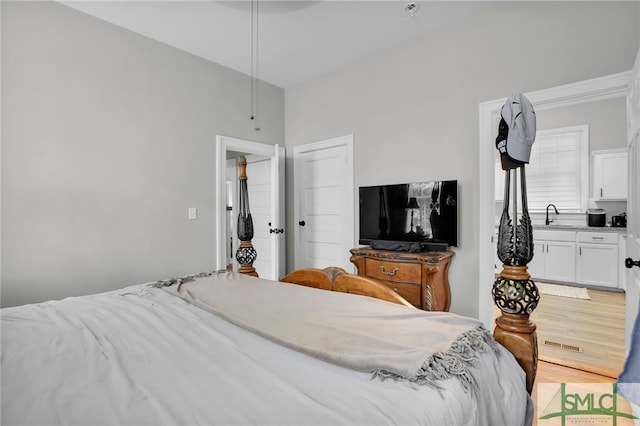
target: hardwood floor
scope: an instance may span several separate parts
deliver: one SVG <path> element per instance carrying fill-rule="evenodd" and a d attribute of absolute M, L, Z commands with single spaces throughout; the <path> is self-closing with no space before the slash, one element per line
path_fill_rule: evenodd
<path fill-rule="evenodd" d="M 590 300 L 586 300 L 542 294 L 538 307 L 531 316 L 531 320 L 536 323 L 540 355 L 542 359 L 572 367 L 576 367 L 616 378 L 621 370 L 624 360 L 625 293 L 588 289 Z"/>
<path fill-rule="evenodd" d="M 614 383 L 617 379 L 611 377 L 573 368 L 544 361 L 539 361 L 535 384 L 542 383 Z"/>
<path fill-rule="evenodd" d="M 552 383 L 570 383 L 593 384 L 594 388 L 615 382 L 622 368 L 624 359 L 625 293 L 588 289 L 590 300 L 579 299 L 542 294 L 538 307 L 531 316 L 531 320 L 537 325 L 537 334 L 540 359 L 532 394 L 535 410 L 533 425 L 538 426 L 539 410 L 543 410 L 548 406 L 550 395 L 538 395 L 539 384 Z M 542 392 L 557 388 L 540 386 Z M 542 424 L 549 424 L 549 420 L 544 420 Z M 496 316 L 501 314 L 496 307 Z"/>
<path fill-rule="evenodd" d="M 540 415 L 540 410 L 544 409 L 547 403 L 543 395 L 538 396 L 538 385 L 544 383 L 565 383 L 606 384 L 615 383 L 616 379 L 614 378 L 556 364 L 544 361 L 539 361 L 537 373 L 532 394 L 535 410 L 533 425 L 536 426 Z"/>
<path fill-rule="evenodd" d="M 531 320 L 537 325 L 537 334 L 540 360 L 588 371 L 613 378 L 617 377 L 622 368 L 624 356 L 625 294 L 620 292 L 614 292 L 592 289 L 588 289 L 590 300 L 579 299 L 542 294 L 538 306 L 531 316 Z M 496 315 L 501 314 L 496 308 Z"/>

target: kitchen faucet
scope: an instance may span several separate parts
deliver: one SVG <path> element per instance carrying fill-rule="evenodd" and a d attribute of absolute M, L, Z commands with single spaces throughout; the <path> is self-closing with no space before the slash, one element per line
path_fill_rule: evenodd
<path fill-rule="evenodd" d="M 555 205 L 553 204 L 548 204 L 546 208 L 546 216 L 545 225 L 550 225 L 550 224 L 555 221 L 552 218 L 550 221 L 549 216 L 549 207 L 553 207 L 554 210 L 556 215 L 559 214 L 557 209 Z"/>

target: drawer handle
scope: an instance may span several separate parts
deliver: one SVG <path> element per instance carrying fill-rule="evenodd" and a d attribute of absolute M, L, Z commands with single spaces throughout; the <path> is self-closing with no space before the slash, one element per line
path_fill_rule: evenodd
<path fill-rule="evenodd" d="M 602 240 L 605 238 L 603 237 L 592 237 L 592 240 Z"/>
<path fill-rule="evenodd" d="M 388 276 L 392 276 L 396 275 L 399 270 L 396 266 L 393 271 L 389 271 L 391 272 L 385 270 L 384 266 L 381 266 L 379 267 L 382 273 Z"/>

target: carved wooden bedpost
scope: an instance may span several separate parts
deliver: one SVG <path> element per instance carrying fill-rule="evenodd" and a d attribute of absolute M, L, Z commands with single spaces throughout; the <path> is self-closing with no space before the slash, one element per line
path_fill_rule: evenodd
<path fill-rule="evenodd" d="M 529 161 L 530 151 L 535 138 L 535 114 L 530 102 L 523 95 L 519 94 L 508 98 L 502 109 L 502 115 L 496 145 L 501 154 L 502 167 L 505 172 L 505 187 L 503 213 L 500 220 L 497 247 L 498 258 L 503 262 L 503 270 L 496 278 L 492 290 L 494 301 L 503 314 L 496 319 L 494 338 L 512 353 L 526 374 L 526 382 L 528 393 L 532 392 L 537 370 L 538 352 L 536 331 L 536 325 L 530 321 L 529 316 L 537 306 L 540 298 L 538 290 L 527 270 L 527 264 L 533 259 L 533 233 L 527 205 L 525 166 Z M 520 170 L 521 195 L 522 199 L 521 217 L 518 224 L 509 217 L 510 192 L 512 188 L 514 218 L 518 216 L 517 201 L 518 188 L 516 176 Z M 514 180 L 511 189 L 511 176 L 513 172 Z"/>
<path fill-rule="evenodd" d="M 236 258 L 240 265 L 239 272 L 245 274 L 258 277 L 258 275 L 252 263 L 257 259 L 257 253 L 252 245 L 251 241 L 253 237 L 254 231 L 249 205 L 246 168 L 247 166 L 246 157 L 240 156 L 237 161 L 239 172 L 239 208 L 237 228 L 238 237 L 241 242 L 236 254 Z"/>

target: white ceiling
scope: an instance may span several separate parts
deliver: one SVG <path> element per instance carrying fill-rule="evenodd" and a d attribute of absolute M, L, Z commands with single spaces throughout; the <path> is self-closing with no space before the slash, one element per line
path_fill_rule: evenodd
<path fill-rule="evenodd" d="M 258 78 L 280 87 L 287 88 L 309 80 L 373 53 L 399 44 L 435 29 L 448 25 L 494 3 L 481 1 L 415 1 L 419 8 L 412 18 L 405 8 L 409 0 L 373 1 L 336 1 L 257 0 L 252 3 L 258 9 Z M 65 5 L 251 76 L 251 58 L 252 2 L 245 0 L 216 1 L 212 0 L 134 1 L 113 0 L 109 1 L 87 0 L 83 1 L 60 1 Z"/>

